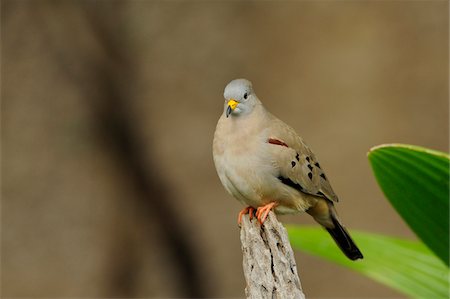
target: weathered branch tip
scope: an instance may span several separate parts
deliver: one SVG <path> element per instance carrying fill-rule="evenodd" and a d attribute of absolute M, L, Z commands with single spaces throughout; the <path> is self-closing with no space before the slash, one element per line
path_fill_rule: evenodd
<path fill-rule="evenodd" d="M 286 230 L 278 220 L 273 212 L 270 212 L 268 217 L 262 226 L 259 223 L 254 217 L 250 222 L 249 216 L 245 215 L 242 219 L 240 235 L 242 245 L 243 257 L 243 266 L 246 283 L 245 293 L 247 298 L 296 298 L 303 299 L 305 298 L 297 271 L 296 263 Z"/>

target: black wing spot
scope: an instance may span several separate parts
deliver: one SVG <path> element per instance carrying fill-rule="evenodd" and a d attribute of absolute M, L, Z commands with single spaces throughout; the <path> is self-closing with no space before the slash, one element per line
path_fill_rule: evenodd
<path fill-rule="evenodd" d="M 320 169 L 321 168 L 319 163 L 317 162 L 316 161 L 315 166 L 318 167 Z"/>
<path fill-rule="evenodd" d="M 278 176 L 278 178 L 282 183 L 291 187 L 299 191 L 303 192 L 304 189 L 303 188 L 300 184 L 294 182 L 288 178 L 282 177 L 283 176 Z"/>
<path fill-rule="evenodd" d="M 324 197 L 326 196 L 320 191 L 316 193 L 318 194 L 317 195 Z"/>
<path fill-rule="evenodd" d="M 297 158 L 295 159 L 299 162 L 300 161 L 299 154 L 300 153 L 297 153 L 295 158 Z"/>
<path fill-rule="evenodd" d="M 309 171 L 308 176 L 310 179 L 311 181 L 313 176 L 312 172 L 311 171 L 310 173 Z"/>
<path fill-rule="evenodd" d="M 320 176 L 325 180 L 327 180 L 327 179 L 324 173 L 323 172 Z"/>
<path fill-rule="evenodd" d="M 307 156 L 306 159 L 309 163 L 310 161 L 310 157 Z"/>
<path fill-rule="evenodd" d="M 292 168 L 296 165 L 296 162 L 294 161 L 291 162 Z"/>
<path fill-rule="evenodd" d="M 308 163 L 308 167 L 312 172 L 313 167 L 309 164 Z"/>

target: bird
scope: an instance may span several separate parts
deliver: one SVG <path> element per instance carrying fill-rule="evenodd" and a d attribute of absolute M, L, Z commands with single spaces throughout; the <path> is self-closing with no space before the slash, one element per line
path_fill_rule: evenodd
<path fill-rule="evenodd" d="M 363 255 L 338 217 L 335 206 L 339 199 L 333 190 L 315 154 L 294 129 L 269 112 L 263 105 L 255 93 L 251 81 L 244 79 L 235 79 L 226 85 L 224 92 L 224 109 L 218 121 L 214 135 L 213 144 L 213 160 L 220 180 L 226 191 L 245 206 L 238 215 L 238 222 L 240 226 L 243 215 L 248 213 L 251 220 L 254 214 L 262 226 L 271 210 L 278 214 L 292 214 L 305 212 L 312 216 L 318 223 L 326 229 L 344 254 L 351 260 L 363 259 Z"/>

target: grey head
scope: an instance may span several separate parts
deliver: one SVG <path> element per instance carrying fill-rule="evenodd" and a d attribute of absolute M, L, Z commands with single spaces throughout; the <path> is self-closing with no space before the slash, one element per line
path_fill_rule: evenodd
<path fill-rule="evenodd" d="M 234 79 L 225 87 L 224 94 L 225 101 L 224 110 L 227 119 L 230 115 L 234 117 L 246 115 L 252 111 L 255 106 L 259 101 L 254 93 L 253 89 L 252 84 L 249 80 L 243 79 Z"/>

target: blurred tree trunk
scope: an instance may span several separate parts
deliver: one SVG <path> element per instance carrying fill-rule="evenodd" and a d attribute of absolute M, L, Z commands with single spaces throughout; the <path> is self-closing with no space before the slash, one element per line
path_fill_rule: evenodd
<path fill-rule="evenodd" d="M 119 206 L 125 212 L 129 206 L 136 210 L 130 214 L 140 219 L 129 219 L 144 226 L 138 238 L 145 238 L 147 242 L 158 242 L 158 252 L 147 252 L 143 254 L 132 242 L 134 232 L 122 227 L 115 230 L 112 243 L 115 248 L 105 248 L 105 255 L 110 255 L 108 269 L 105 273 L 109 282 L 100 292 L 106 297 L 128 297 L 141 296 L 137 290 L 138 281 L 145 281 L 147 277 L 138 277 L 146 255 L 169 256 L 171 264 L 159 269 L 155 267 L 152 271 L 160 271 L 154 276 L 170 276 L 173 284 L 161 287 L 178 296 L 199 298 L 207 296 L 201 277 L 199 259 L 195 253 L 195 249 L 186 232 L 187 225 L 174 205 L 169 189 L 170 184 L 158 171 L 156 164 L 152 162 L 151 152 L 145 151 L 138 128 L 129 104 L 130 97 L 136 77 L 134 65 L 138 63 L 130 53 L 133 46 L 130 41 L 126 26 L 125 14 L 128 2 L 68 1 L 2 1 L 2 25 L 9 28 L 7 39 L 10 43 L 5 47 L 10 55 L 7 60 L 14 63 L 22 60 L 24 51 L 36 51 L 26 59 L 44 61 L 49 51 L 51 59 L 45 67 L 52 70 L 57 76 L 44 78 L 47 69 L 37 70 L 30 76 L 36 76 L 35 81 L 52 79 L 55 87 L 67 84 L 66 92 L 75 94 L 74 90 L 82 95 L 78 106 L 86 107 L 90 116 L 89 123 L 96 137 L 93 143 L 101 148 L 102 155 L 109 157 L 115 169 L 126 178 L 126 188 L 130 195 L 122 198 L 123 202 L 112 204 Z M 25 42 L 15 39 L 20 36 L 27 37 L 27 31 L 32 31 L 31 41 L 36 44 L 36 48 L 28 49 Z M 49 89 L 45 95 L 48 102 L 41 101 L 41 106 L 59 101 L 54 90 Z M 28 98 L 39 101 L 39 95 L 29 94 Z M 75 289 L 81 286 L 69 286 L 68 289 Z M 20 91 L 20 86 L 11 86 Z M 55 116 L 49 115 L 49 119 Z"/>

